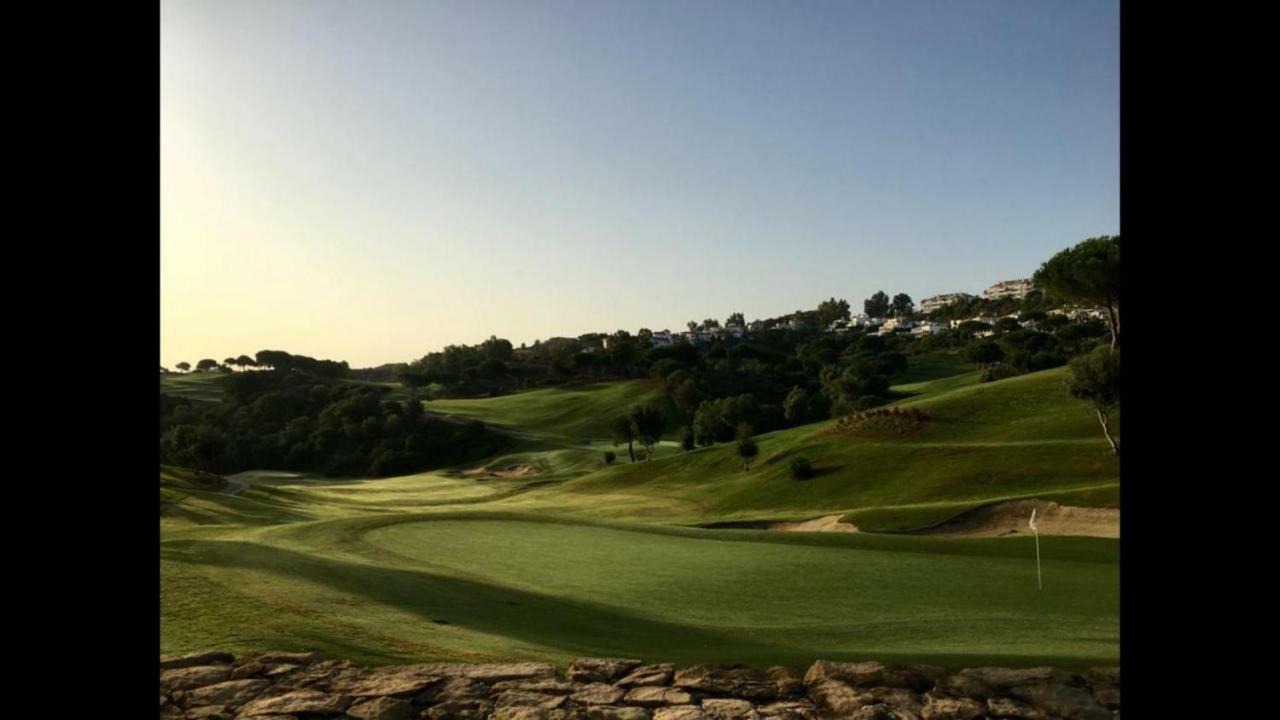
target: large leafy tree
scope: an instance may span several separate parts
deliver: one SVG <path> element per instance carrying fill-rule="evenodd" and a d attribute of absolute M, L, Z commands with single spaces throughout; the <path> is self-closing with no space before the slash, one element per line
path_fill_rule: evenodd
<path fill-rule="evenodd" d="M 726 326 L 731 325 L 736 325 L 739 327 L 744 327 L 746 326 L 744 315 L 740 312 L 736 312 L 730 314 L 726 320 Z"/>
<path fill-rule="evenodd" d="M 218 362 L 214 359 L 210 358 L 202 359 L 197 363 L 197 370 L 204 372 L 212 369 L 218 366 Z"/>
<path fill-rule="evenodd" d="M 1090 353 L 1073 359 L 1070 364 L 1070 375 L 1067 382 L 1067 390 L 1073 397 L 1089 401 L 1093 406 L 1106 437 L 1115 455 L 1120 453 L 1118 443 L 1111 434 L 1109 425 L 1110 414 L 1120 408 L 1120 351 L 1105 347 L 1099 347 Z"/>
<path fill-rule="evenodd" d="M 871 317 L 885 317 L 888 313 L 890 307 L 890 303 L 888 295 L 882 291 L 879 291 L 864 301 L 864 313 Z"/>
<path fill-rule="evenodd" d="M 175 367 L 180 370 L 184 372 L 189 371 L 191 367 L 190 363 L 184 361 L 176 364 Z"/>
<path fill-rule="evenodd" d="M 819 326 L 821 328 L 827 328 L 833 321 L 841 319 L 847 320 L 850 316 L 850 306 L 847 300 L 842 299 L 838 300 L 833 297 L 825 301 L 821 301 L 816 310 Z"/>
<path fill-rule="evenodd" d="M 625 415 L 621 415 L 611 419 L 609 427 L 614 446 L 626 442 L 631 462 L 635 463 L 634 443 L 636 436 L 629 416 Z"/>
<path fill-rule="evenodd" d="M 982 340 L 969 345 L 966 349 L 964 354 L 969 361 L 975 363 L 980 370 L 993 363 L 999 362 L 1004 359 L 1004 352 L 1001 346 L 991 340 Z"/>
<path fill-rule="evenodd" d="M 806 423 L 808 409 L 811 398 L 809 392 L 803 388 L 795 385 L 786 397 L 783 404 L 784 418 L 790 425 L 800 425 Z"/>
<path fill-rule="evenodd" d="M 892 307 L 895 317 L 901 317 L 910 316 L 914 311 L 914 304 L 912 298 L 903 292 L 895 295 L 892 301 Z"/>
<path fill-rule="evenodd" d="M 651 404 L 633 406 L 628 415 L 635 437 L 646 448 L 646 458 L 651 460 L 653 456 L 653 448 L 659 441 L 666 426 L 666 417 L 661 405 Z"/>
<path fill-rule="evenodd" d="M 396 375 L 398 381 L 403 385 L 410 390 L 411 398 L 416 402 L 418 389 L 429 384 L 429 373 L 419 364 L 415 363 L 405 365 L 397 368 Z"/>
<path fill-rule="evenodd" d="M 1071 248 L 1061 251 L 1044 263 L 1034 276 L 1034 282 L 1051 296 L 1062 301 L 1077 304 L 1100 305 L 1106 309 L 1111 336 L 1111 349 L 1118 349 L 1120 344 L 1120 236 L 1091 237 Z"/>

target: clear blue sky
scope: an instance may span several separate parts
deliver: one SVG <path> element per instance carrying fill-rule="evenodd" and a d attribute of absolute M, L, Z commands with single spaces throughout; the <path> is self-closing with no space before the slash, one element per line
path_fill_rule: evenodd
<path fill-rule="evenodd" d="M 494 333 L 518 344 L 556 335 L 671 327 L 740 310 L 750 319 L 812 308 L 828 296 L 845 297 L 857 308 L 875 290 L 921 297 L 948 291 L 978 292 L 994 281 L 1028 276 L 1048 256 L 1086 237 L 1119 232 L 1119 2 L 1023 0 L 782 2 L 663 0 L 340 2 L 321 0 L 164 0 L 161 7 L 161 364 L 275 348 L 367 366 L 409 360 L 452 343 L 476 343 Z"/>

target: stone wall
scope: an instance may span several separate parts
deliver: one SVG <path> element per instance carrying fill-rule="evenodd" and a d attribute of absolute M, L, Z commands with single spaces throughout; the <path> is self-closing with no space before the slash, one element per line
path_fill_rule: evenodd
<path fill-rule="evenodd" d="M 529 662 L 498 664 L 437 663 L 367 668 L 306 653 L 262 653 L 239 658 L 214 652 L 160 660 L 160 718 L 181 719 L 252 719 L 317 718 L 379 720 L 491 718 L 497 720 L 812 720 L 847 718 L 854 720 L 973 720 L 984 718 L 1111 720 L 1119 717 L 1119 668 L 1095 669 L 1082 676 L 1048 668 L 1021 669 L 975 668 L 952 673 L 930 666 L 886 666 L 879 663 L 815 662 L 802 679 L 785 668 L 754 669 L 742 666 L 700 666 L 676 668 L 670 664 L 644 664 L 638 660 L 589 658 L 573 661 L 562 676 L 551 664 Z"/>

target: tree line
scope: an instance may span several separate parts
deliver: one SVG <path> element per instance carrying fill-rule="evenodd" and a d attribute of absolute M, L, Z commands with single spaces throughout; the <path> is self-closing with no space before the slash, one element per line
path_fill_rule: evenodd
<path fill-rule="evenodd" d="M 334 476 L 401 475 L 470 461 L 490 456 L 508 446 L 509 438 L 489 431 L 481 422 L 453 423 L 428 415 L 420 402 L 387 400 L 388 388 L 347 382 L 328 373 L 338 373 L 334 365 L 308 362 L 286 354 L 273 356 L 276 364 L 265 372 L 235 373 L 221 379 L 225 389 L 219 403 L 202 405 L 160 393 L 160 450 L 162 463 L 226 474 L 252 469 L 267 469 L 318 472 Z"/>

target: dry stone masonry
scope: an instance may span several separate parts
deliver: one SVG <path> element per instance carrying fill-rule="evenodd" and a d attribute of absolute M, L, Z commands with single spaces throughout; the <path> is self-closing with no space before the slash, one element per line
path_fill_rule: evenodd
<path fill-rule="evenodd" d="M 783 667 L 705 666 L 684 667 L 613 658 L 586 658 L 573 661 L 562 677 L 551 664 L 531 662 L 492 664 L 435 663 L 367 668 L 309 653 L 261 653 L 238 658 L 226 653 L 212 652 L 162 659 L 160 663 L 160 718 L 176 720 L 276 720 L 312 718 L 374 720 L 446 719 L 549 720 L 968 720 L 1005 718 L 1027 720 L 1116 720 L 1119 716 L 1119 668 L 1100 668 L 1079 676 L 1052 669 L 971 668 L 952 673 L 930 666 L 886 666 L 877 662 L 852 663 L 817 661 L 802 678 Z"/>

